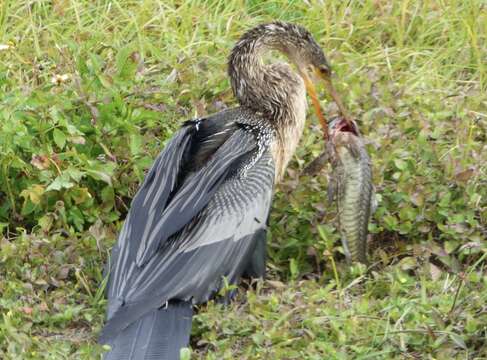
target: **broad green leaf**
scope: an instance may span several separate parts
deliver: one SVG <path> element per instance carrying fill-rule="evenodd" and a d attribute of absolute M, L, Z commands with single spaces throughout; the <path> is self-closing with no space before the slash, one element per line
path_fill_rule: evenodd
<path fill-rule="evenodd" d="M 103 205 L 104 210 L 108 211 L 108 210 L 112 209 L 115 203 L 115 196 L 113 188 L 110 186 L 106 186 L 101 192 L 101 198 L 103 202 L 102 207 Z"/>
<path fill-rule="evenodd" d="M 79 182 L 85 174 L 85 172 L 81 171 L 76 168 L 72 167 L 70 167 L 63 172 L 68 175 L 70 178 L 76 182 Z"/>
<path fill-rule="evenodd" d="M 57 128 L 55 128 L 53 132 L 53 137 L 55 144 L 59 147 L 57 148 L 63 149 L 66 143 L 66 136 L 62 131 Z"/>
<path fill-rule="evenodd" d="M 130 139 L 130 146 L 131 154 L 135 156 L 136 155 L 140 153 L 141 153 L 142 147 L 142 137 L 138 134 L 134 133 L 136 134 L 131 134 Z"/>
<path fill-rule="evenodd" d="M 69 194 L 76 204 L 81 204 L 85 202 L 86 200 L 91 199 L 91 195 L 88 189 L 83 187 L 81 188 L 74 188 L 70 190 Z"/>
<path fill-rule="evenodd" d="M 33 185 L 27 189 L 23 190 L 20 194 L 20 196 L 24 197 L 25 199 L 29 198 L 32 203 L 36 205 L 38 205 L 41 201 L 42 196 L 45 191 L 44 187 L 43 186 L 38 184 Z"/>
<path fill-rule="evenodd" d="M 26 216 L 30 214 L 35 210 L 36 206 L 30 199 L 31 198 L 27 198 L 22 207 L 21 214 L 24 216 Z"/>
<path fill-rule="evenodd" d="M 93 178 L 94 179 L 103 181 L 112 186 L 112 181 L 111 176 L 109 173 L 98 170 L 86 169 L 86 174 Z"/>
<path fill-rule="evenodd" d="M 58 191 L 62 189 L 68 189 L 74 186 L 75 185 L 72 181 L 71 183 L 69 176 L 67 174 L 63 174 L 57 177 L 56 177 L 54 181 L 46 188 L 45 192 L 52 191 Z"/>
<path fill-rule="evenodd" d="M 403 171 L 407 169 L 407 162 L 401 159 L 396 159 L 395 158 L 394 163 L 396 167 L 396 168 Z"/>

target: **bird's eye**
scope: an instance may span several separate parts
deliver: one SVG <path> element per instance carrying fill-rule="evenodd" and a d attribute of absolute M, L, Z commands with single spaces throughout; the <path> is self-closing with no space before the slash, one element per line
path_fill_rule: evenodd
<path fill-rule="evenodd" d="M 321 67 L 320 65 L 318 69 L 321 74 L 326 75 L 330 75 L 331 73 L 331 69 L 329 67 L 322 65 Z"/>

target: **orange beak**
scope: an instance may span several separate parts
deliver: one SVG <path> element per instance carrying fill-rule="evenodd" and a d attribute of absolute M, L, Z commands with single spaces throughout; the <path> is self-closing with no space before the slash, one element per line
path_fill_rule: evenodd
<path fill-rule="evenodd" d="M 321 110 L 321 106 L 320 105 L 315 87 L 313 83 L 310 79 L 305 72 L 300 72 L 305 84 L 307 91 L 310 96 L 317 116 L 322 127 L 323 132 L 323 136 L 325 141 L 329 139 L 328 129 L 328 125 L 326 120 Z"/>
<path fill-rule="evenodd" d="M 323 115 L 314 84 L 305 71 L 300 71 L 300 74 L 304 81 L 307 91 L 310 96 L 316 113 L 322 128 L 324 140 L 329 140 L 328 125 L 326 120 Z M 347 122 L 351 124 L 351 118 L 348 113 L 343 104 L 340 97 L 336 91 L 329 76 L 320 72 L 317 69 L 315 72 L 318 77 L 324 81 L 326 89 L 329 93 L 332 98 L 337 105 L 340 112 L 342 116 Z"/>
<path fill-rule="evenodd" d="M 351 118 L 348 113 L 348 112 L 345 108 L 341 99 L 335 89 L 329 76 L 329 75 L 322 74 L 317 71 L 318 76 L 324 81 L 326 89 L 329 93 L 332 98 L 337 105 L 342 116 L 347 122 L 351 123 Z"/>

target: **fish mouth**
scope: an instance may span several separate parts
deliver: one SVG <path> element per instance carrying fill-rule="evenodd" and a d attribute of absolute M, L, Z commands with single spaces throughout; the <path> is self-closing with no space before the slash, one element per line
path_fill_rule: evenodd
<path fill-rule="evenodd" d="M 350 121 L 345 118 L 341 117 L 338 117 L 331 121 L 330 125 L 331 133 L 332 134 L 330 134 L 332 138 L 336 137 L 339 133 L 350 133 L 356 136 L 360 136 L 358 129 L 358 127 L 354 121 Z"/>

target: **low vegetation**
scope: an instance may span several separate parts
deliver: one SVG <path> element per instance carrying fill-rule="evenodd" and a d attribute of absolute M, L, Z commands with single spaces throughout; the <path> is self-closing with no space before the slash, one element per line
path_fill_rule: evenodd
<path fill-rule="evenodd" d="M 370 268 L 346 265 L 335 223 L 336 208 L 326 200 L 326 169 L 316 178 L 299 176 L 305 165 L 320 153 L 323 146 L 316 117 L 310 111 L 307 129 L 284 182 L 278 187 L 270 220 L 268 280 L 242 287 L 235 302 L 226 307 L 213 303 L 201 307 L 194 323 L 191 359 L 481 359 L 487 357 L 487 11 L 484 1 L 281 1 L 174 1 L 4 0 L 0 7 L 0 359 L 96 359 L 104 350 L 95 340 L 104 320 L 103 268 L 136 189 L 153 160 L 182 121 L 236 105 L 226 77 L 226 57 L 237 37 L 253 25 L 276 19 L 297 22 L 307 27 L 324 47 L 336 74 L 336 83 L 365 135 L 373 162 L 378 205 L 370 226 Z M 321 92 L 326 115 L 337 111 Z"/>

